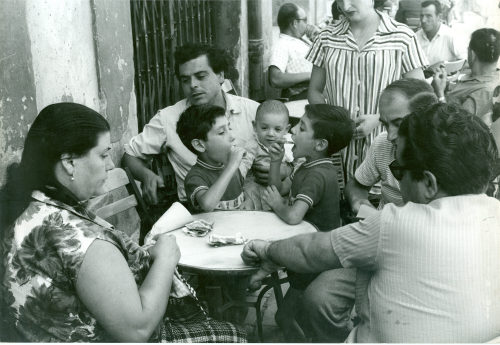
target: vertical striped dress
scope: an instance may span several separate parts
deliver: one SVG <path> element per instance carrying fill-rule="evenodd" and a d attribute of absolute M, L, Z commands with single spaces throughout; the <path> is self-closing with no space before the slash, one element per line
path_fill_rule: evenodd
<path fill-rule="evenodd" d="M 350 29 L 349 21 L 344 17 L 339 23 L 326 27 L 319 33 L 306 58 L 316 66 L 326 70 L 326 83 L 324 92 L 328 104 L 345 107 L 350 112 L 352 120 L 361 115 L 378 113 L 378 98 L 385 87 L 394 81 L 402 78 L 404 74 L 418 68 L 424 68 L 427 64 L 427 58 L 418 43 L 414 32 L 407 26 L 392 19 L 387 15 L 377 11 L 380 18 L 379 26 L 374 36 L 368 40 L 364 47 L 359 48 Z M 356 168 L 362 161 L 366 151 L 375 136 L 380 132 L 380 128 L 373 132 L 365 139 L 352 141 L 343 154 L 344 178 L 352 176 Z"/>

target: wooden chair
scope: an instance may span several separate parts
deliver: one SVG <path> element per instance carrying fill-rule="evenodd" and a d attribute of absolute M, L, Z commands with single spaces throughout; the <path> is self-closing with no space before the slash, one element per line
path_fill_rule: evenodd
<path fill-rule="evenodd" d="M 257 331 L 260 342 L 264 342 L 263 329 L 263 317 L 261 307 L 262 300 L 265 294 L 271 289 L 275 290 L 274 291 L 276 302 L 278 308 L 280 307 L 283 301 L 283 295 L 281 285 L 289 282 L 288 277 L 280 278 L 278 271 L 273 273 L 263 281 L 263 286 L 260 291 L 255 302 L 251 305 L 256 309 L 257 327 Z"/>
<path fill-rule="evenodd" d="M 142 243 L 143 238 L 152 225 L 152 221 L 140 191 L 135 181 L 128 168 L 116 168 L 108 172 L 108 178 L 105 184 L 105 194 L 94 199 L 102 198 L 103 196 L 112 201 L 103 206 L 99 206 L 94 211 L 96 215 L 106 220 L 113 216 L 132 208 L 138 207 L 137 209 L 141 223 L 139 243 Z M 126 187 L 128 194 L 124 197 L 116 197 L 110 194 L 122 187 Z M 106 202 L 109 201 L 105 199 L 102 201 Z"/>
<path fill-rule="evenodd" d="M 152 163 L 152 171 L 163 178 L 165 188 L 160 188 L 157 192 L 158 198 L 158 204 L 154 205 L 147 205 L 148 207 L 149 215 L 154 222 L 176 201 L 179 201 L 177 191 L 177 186 L 175 172 L 172 165 L 167 156 L 168 148 L 163 144 L 160 154 L 154 156 Z"/>

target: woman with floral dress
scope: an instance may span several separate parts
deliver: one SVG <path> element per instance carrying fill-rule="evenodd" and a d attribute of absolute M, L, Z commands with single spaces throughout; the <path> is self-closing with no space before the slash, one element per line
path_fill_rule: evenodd
<path fill-rule="evenodd" d="M 47 106 L 37 117 L 27 135 L 21 162 L 9 168 L 8 181 L 1 193 L 2 264 L 1 270 L 2 340 L 16 340 L 46 342 L 108 342 L 115 341 L 138 342 L 152 341 L 169 342 L 246 342 L 245 333 L 230 323 L 213 320 L 207 316 L 192 291 L 175 269 L 181 254 L 173 236 L 161 235 L 155 244 L 147 249 L 139 246 L 126 235 L 85 209 L 85 200 L 102 193 L 108 170 L 112 169 L 109 124 L 102 116 L 85 106 L 72 103 L 61 103 Z"/>

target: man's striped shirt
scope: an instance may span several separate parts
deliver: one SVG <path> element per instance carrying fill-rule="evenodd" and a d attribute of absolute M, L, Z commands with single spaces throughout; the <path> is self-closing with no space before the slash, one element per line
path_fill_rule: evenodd
<path fill-rule="evenodd" d="M 391 142 L 387 140 L 387 132 L 381 132 L 374 140 L 367 153 L 365 158 L 356 170 L 354 176 L 358 183 L 368 187 L 373 187 L 377 182 L 381 182 L 381 190 L 382 198 L 378 208 L 380 209 L 387 203 L 393 203 L 397 206 L 401 206 L 404 204 L 400 190 L 399 183 L 392 174 L 389 168 L 389 164 L 395 159 L 395 147 Z"/>

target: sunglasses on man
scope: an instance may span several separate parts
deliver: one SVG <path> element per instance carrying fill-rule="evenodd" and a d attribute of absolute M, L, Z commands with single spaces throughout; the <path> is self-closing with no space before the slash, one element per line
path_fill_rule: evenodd
<path fill-rule="evenodd" d="M 417 170 L 416 168 L 399 164 L 397 161 L 398 160 L 394 160 L 389 164 L 389 168 L 394 177 L 399 181 L 401 181 L 404 175 L 404 171 L 409 170 Z"/>

